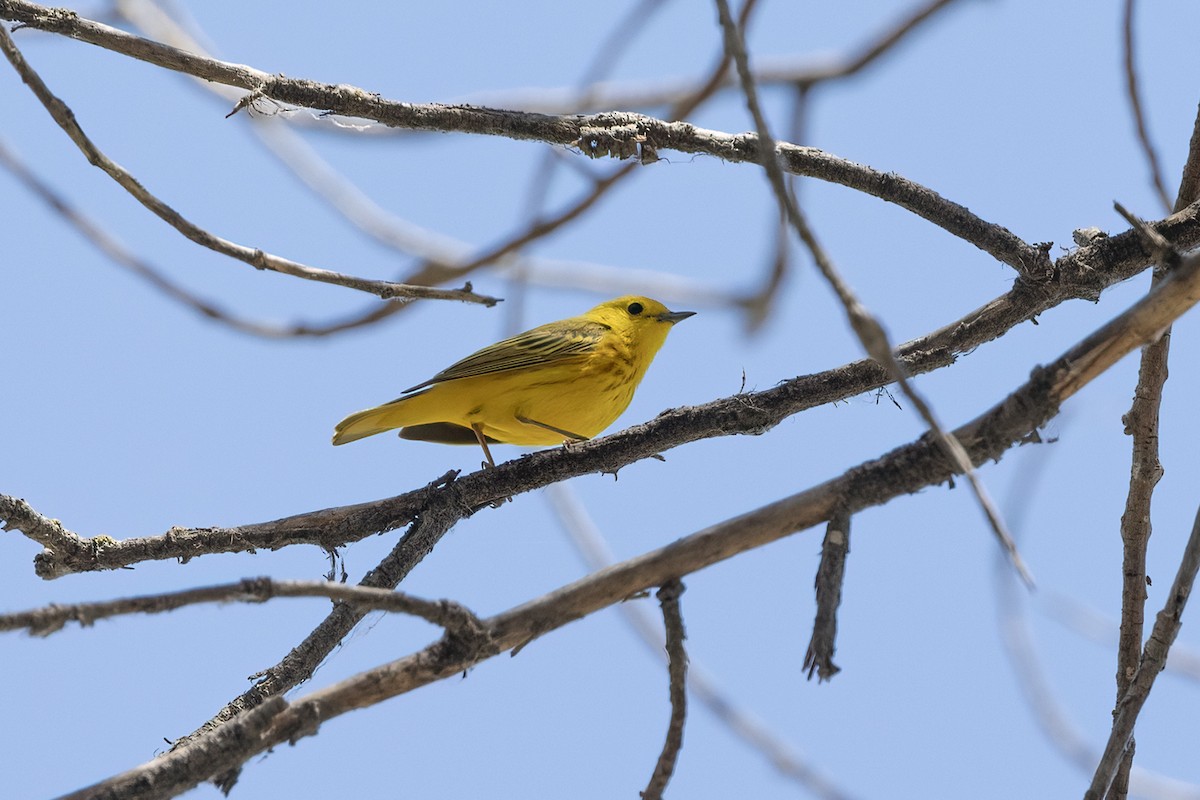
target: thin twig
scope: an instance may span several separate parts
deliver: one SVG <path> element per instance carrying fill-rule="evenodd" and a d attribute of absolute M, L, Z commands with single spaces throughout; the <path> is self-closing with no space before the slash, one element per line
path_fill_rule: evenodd
<path fill-rule="evenodd" d="M 1154 625 L 1128 689 L 1117 704 L 1112 730 L 1090 786 L 1084 796 L 1085 800 L 1098 800 L 1105 796 L 1119 767 L 1125 751 L 1132 738 L 1136 722 L 1158 675 L 1162 670 L 1182 622 L 1182 615 L 1200 567 L 1200 509 L 1197 514 L 1174 580 L 1163 607 L 1158 614 Z"/>
<path fill-rule="evenodd" d="M 363 586 L 351 586 L 330 581 L 278 581 L 263 576 L 214 586 L 98 602 L 56 604 L 28 611 L 0 614 L 0 631 L 27 630 L 34 635 L 45 636 L 60 630 L 72 620 L 87 628 L 98 620 L 122 615 L 163 613 L 199 603 L 247 602 L 261 603 L 276 597 L 327 597 L 369 610 L 380 610 L 407 614 L 418 617 L 457 635 L 465 635 L 480 628 L 479 621 L 471 612 L 458 604 L 447 600 L 431 601 L 401 593 Z"/>
<path fill-rule="evenodd" d="M 499 299 L 474 293 L 469 286 L 459 290 L 449 290 L 361 278 L 303 264 L 221 238 L 187 220 L 180 213 L 150 192 L 126 170 L 107 157 L 84 133 L 70 108 L 49 90 L 38 74 L 27 62 L 4 26 L 0 26 L 0 50 L 47 111 L 91 163 L 103 171 L 145 207 L 188 239 L 204 247 L 256 267 L 309 280 L 341 286 L 373 294 L 381 298 L 409 300 L 420 298 L 454 300 L 493 306 Z"/>
<path fill-rule="evenodd" d="M 1033 587 L 1033 580 L 1000 515 L 977 474 L 962 444 L 944 429 L 929 404 L 910 382 L 906 371 L 898 359 L 882 325 L 864 306 L 838 272 L 811 229 L 803 213 L 788 190 L 785 178 L 766 119 L 759 105 L 743 37 L 730 13 L 727 0 L 716 0 L 727 49 L 734 57 L 747 105 L 755 122 L 761 149 L 761 161 L 780 207 L 799 236 L 810 251 L 821 273 L 840 299 L 852 328 L 868 355 L 875 359 L 892 376 L 941 444 L 967 478 L 987 520 L 1018 574 L 1028 586 Z"/>
<path fill-rule="evenodd" d="M 662 585 L 656 595 L 661 605 L 666 635 L 666 651 L 668 656 L 669 694 L 671 711 L 669 724 L 663 747 L 646 789 L 640 793 L 643 800 L 660 800 L 675 769 L 679 754 L 682 748 L 684 727 L 687 710 L 687 685 L 688 659 L 684 643 L 686 637 L 680 604 L 680 597 L 686 587 L 677 579 L 671 579 Z"/>
<path fill-rule="evenodd" d="M 814 672 L 818 674 L 820 683 L 830 679 L 841 670 L 833 662 L 837 631 L 837 610 L 841 601 L 846 559 L 850 549 L 850 529 L 851 517 L 847 514 L 835 513 L 828 523 L 822 546 L 821 557 L 814 582 L 816 595 L 816 612 L 811 639 L 802 666 L 807 672 L 807 679 L 811 680 Z"/>
<path fill-rule="evenodd" d="M 552 215 L 533 219 L 524 230 L 464 263 L 452 266 L 427 264 L 410 274 L 405 280 L 419 284 L 444 282 L 460 278 L 483 266 L 520 251 L 527 245 L 544 237 L 577 218 L 595 204 L 609 191 L 633 173 L 643 162 L 650 163 L 657 148 L 645 137 L 635 135 L 603 144 L 581 124 L 574 138 L 558 143 L 583 147 L 587 153 L 587 142 L 595 142 L 596 151 L 590 154 L 594 157 L 611 153 L 626 158 L 640 153 L 642 158 L 631 160 L 607 175 L 594 181 L 591 189 L 575 201 Z M 727 69 L 727 62 L 723 57 L 713 69 L 710 79 L 695 92 L 681 99 L 669 112 L 670 120 L 678 120 L 690 114 L 715 92 L 722 76 Z M 666 122 L 667 125 L 686 125 L 686 123 Z M 746 13 L 756 0 L 749 0 Z M 585 117 L 574 117 L 582 121 Z"/>

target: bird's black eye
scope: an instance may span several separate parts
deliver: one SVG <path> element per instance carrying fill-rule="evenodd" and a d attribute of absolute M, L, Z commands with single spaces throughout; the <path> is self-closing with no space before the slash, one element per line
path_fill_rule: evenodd
<path fill-rule="evenodd" d="M 642 313 L 644 309 L 643 305 L 637 302 L 633 302 L 628 305 L 627 310 L 630 315 L 636 316 Z"/>

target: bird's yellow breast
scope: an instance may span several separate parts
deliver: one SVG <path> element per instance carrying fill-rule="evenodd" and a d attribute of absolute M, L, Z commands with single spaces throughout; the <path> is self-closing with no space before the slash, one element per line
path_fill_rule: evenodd
<path fill-rule="evenodd" d="M 645 369 L 626 342 L 615 336 L 600 343 L 593 352 L 569 362 L 457 380 L 436 385 L 421 396 L 431 409 L 439 407 L 438 418 L 469 428 L 481 424 L 484 435 L 501 442 L 520 445 L 539 446 L 558 444 L 568 438 L 548 428 L 520 421 L 532 420 L 584 438 L 594 437 L 610 425 L 628 406 Z"/>

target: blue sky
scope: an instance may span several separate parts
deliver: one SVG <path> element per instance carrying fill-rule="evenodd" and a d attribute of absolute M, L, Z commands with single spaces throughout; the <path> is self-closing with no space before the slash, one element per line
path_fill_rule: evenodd
<path fill-rule="evenodd" d="M 334 450 L 328 436 L 345 413 L 380 402 L 513 329 L 571 315 L 642 285 L 630 270 L 598 291 L 513 283 L 492 272 L 472 276 L 478 290 L 508 299 L 496 308 L 424 301 L 376 326 L 324 339 L 262 340 L 234 332 L 181 307 L 110 263 L 0 169 L 0 218 L 6 221 L 0 280 L 5 310 L 0 487 L 83 535 L 148 536 L 175 526 L 233 525 L 392 496 L 479 461 L 477 451 L 377 437 Z M 1042 735 L 1002 645 L 995 585 L 997 549 L 969 493 L 933 487 L 854 518 L 836 660 L 844 671 L 823 686 L 801 680 L 821 531 L 810 530 L 685 578 L 689 654 L 733 699 L 851 797 L 1080 796 L 1090 779 Z M 804 143 L 918 182 L 1060 255 L 1078 227 L 1123 231 L 1113 199 L 1148 219 L 1160 217 L 1123 93 L 1119 3 L 959 2 L 862 75 L 816 91 Z M 331 722 L 317 736 L 250 762 L 236 791 L 243 797 L 358 795 L 630 797 L 645 786 L 667 727 L 666 672 L 610 609 L 453 679 Z M 839 309 L 806 257 L 798 255 L 768 324 L 751 336 L 739 315 L 689 294 L 754 289 L 768 270 L 776 208 L 757 168 L 666 152 L 575 224 L 530 249 L 539 258 L 654 272 L 691 285 L 663 302 L 700 312 L 674 330 L 618 428 L 735 392 L 838 366 L 862 355 Z M 8 720 L 0 764 L 13 797 L 54 796 L 139 764 L 207 719 L 324 618 L 326 601 L 281 600 L 113 620 L 39 639 L 11 634 L 4 639 L 0 714 Z M 318 266 L 385 280 L 404 274 L 412 260 L 365 238 L 302 186 L 251 134 L 251 120 L 182 77 L 67 39 L 23 31 L 15 41 L 100 147 L 193 221 L 224 237 Z M 354 3 L 332 18 L 325 3 L 274 8 L 212 1 L 186 5 L 223 59 L 413 102 L 481 102 L 513 90 L 576 84 L 617 19 L 554 3 Z M 1090 747 L 1102 748 L 1111 716 L 1115 654 L 1054 615 L 1062 597 L 1115 621 L 1120 608 L 1119 520 L 1128 479 L 1129 439 L 1121 431 L 1137 373 L 1131 356 L 1072 399 L 1046 431 L 1055 443 L 1018 449 L 980 472 L 1017 530 L 1040 591 L 1018 594 L 1052 693 Z M 807 487 L 921 434 L 916 414 L 867 395 L 792 417 L 765 435 L 698 442 L 608 476 L 587 476 L 568 483 L 620 560 Z M 196 247 L 162 224 L 84 159 L 7 67 L 0 70 L 1 136 L 38 174 L 172 279 L 240 314 L 272 322 L 338 318 L 376 302 L 360 293 L 257 271 Z M 551 147 L 468 135 L 377 136 L 308 130 L 303 138 L 385 210 L 479 250 L 503 238 L 527 216 L 531 175 Z M 1009 289 L 1013 270 L 902 209 L 839 187 L 803 181 L 800 199 L 833 260 L 898 342 L 933 330 Z M 587 574 L 546 498 L 536 492 L 460 523 L 401 587 L 491 615 Z M 329 566 L 317 548 L 202 558 L 42 582 L 31 573 L 37 546 L 13 531 L 0 539 L 0 609 L 160 592 L 257 576 L 316 580 Z M 969 420 L 1146 292 L 1146 275 L 1107 291 L 1098 303 L 1071 301 L 917 382 L 949 425 Z M 1196 509 L 1196 317 L 1176 325 L 1161 431 L 1165 474 L 1155 498 L 1148 613 L 1160 608 Z M 1138 57 L 1151 132 L 1173 193 L 1196 111 L 1193 47 L 1200 9 L 1143 4 L 1138 16 Z M 751 57 L 826 57 L 845 52 L 911 8 L 909 2 L 763 3 L 750 29 Z M 805 795 L 694 703 L 671 797 Z M 607 73 L 619 81 L 699 76 L 721 47 L 711 4 L 677 0 L 651 15 Z M 1200 704 L 1195 678 L 1164 673 L 1138 725 L 1138 764 L 1176 780 L 1200 783 L 1193 745 Z M 426 646 L 438 632 L 412 619 L 376 613 L 292 697 Z M 690 120 L 729 133 L 752 128 L 739 94 L 727 91 Z M 393 546 L 394 532 L 346 547 L 345 566 L 355 581 Z M 550 207 L 569 201 L 584 183 L 572 167 L 605 168 L 562 149 Z M 790 104 L 778 89 L 763 92 L 781 139 Z M 1200 647 L 1186 616 L 1180 647 Z M 629 601 L 656 615 L 652 599 Z M 188 797 L 218 797 L 208 785 Z"/>

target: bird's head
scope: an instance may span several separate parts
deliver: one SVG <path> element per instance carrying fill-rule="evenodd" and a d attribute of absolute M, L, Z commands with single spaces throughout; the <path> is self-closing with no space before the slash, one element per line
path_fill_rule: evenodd
<path fill-rule="evenodd" d="M 631 295 L 625 295 L 608 301 L 597 306 L 588 312 L 585 316 L 604 323 L 618 330 L 647 330 L 659 329 L 666 331 L 674 324 L 693 315 L 696 312 L 686 311 L 672 312 L 662 303 L 647 297 Z"/>
<path fill-rule="evenodd" d="M 664 342 L 668 333 L 675 323 L 692 316 L 695 312 L 687 311 L 673 312 L 660 302 L 643 296 L 627 295 L 610 300 L 595 307 L 585 314 L 584 318 L 604 324 L 620 335 L 647 364 Z"/>

